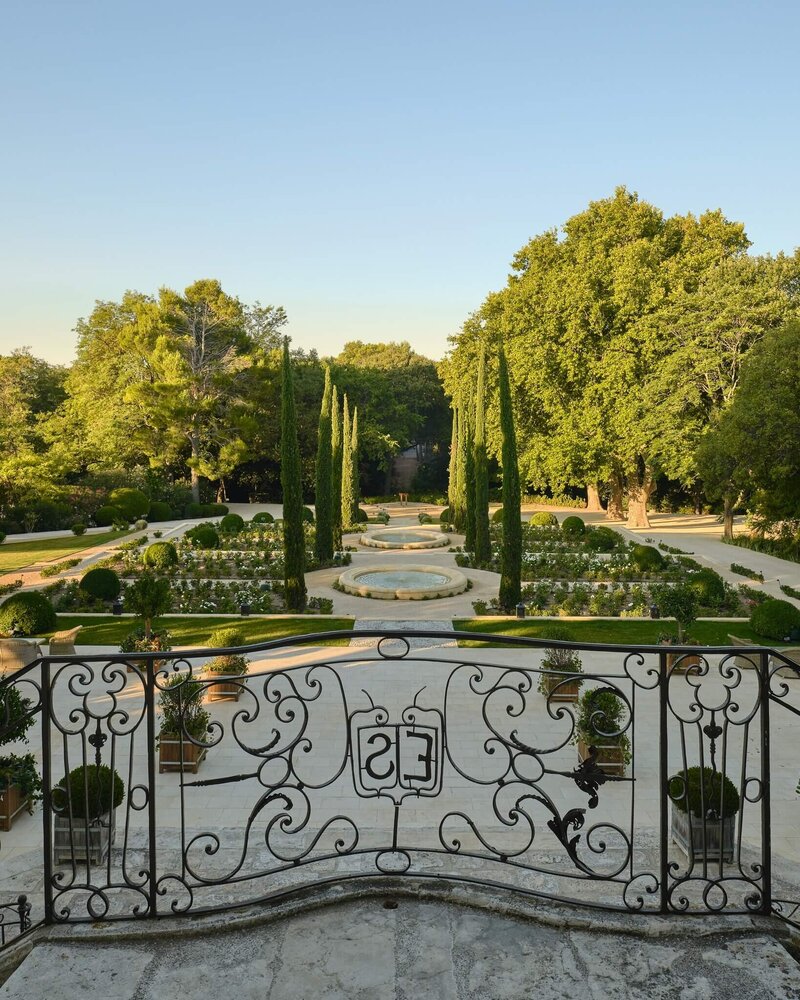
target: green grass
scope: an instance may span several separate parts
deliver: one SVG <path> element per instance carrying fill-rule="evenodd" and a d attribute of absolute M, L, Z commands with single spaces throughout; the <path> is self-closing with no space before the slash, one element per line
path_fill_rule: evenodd
<path fill-rule="evenodd" d="M 656 620 L 639 621 L 627 619 L 611 620 L 561 621 L 557 623 L 573 632 L 576 642 L 619 644 L 656 644 L 661 633 L 670 632 L 677 635 L 675 622 Z M 480 632 L 521 637 L 537 638 L 543 629 L 554 624 L 553 620 L 531 618 L 524 620 L 497 621 L 469 619 L 458 619 L 453 622 L 454 629 L 459 631 Z M 715 646 L 729 645 L 728 634 L 760 644 L 771 646 L 783 645 L 758 637 L 746 622 L 723 622 L 703 621 L 694 623 L 689 632 L 690 637 L 704 645 Z M 471 647 L 488 645 L 480 641 L 462 640 L 459 645 Z M 492 646 L 502 647 L 502 643 L 491 643 Z"/>
<path fill-rule="evenodd" d="M 111 531 L 96 534 L 79 536 L 71 535 L 59 538 L 34 540 L 0 545 L 0 573 L 10 572 L 22 569 L 41 561 L 50 561 L 60 557 L 67 553 L 74 553 L 124 537 L 129 531 Z"/>
<path fill-rule="evenodd" d="M 172 635 L 174 648 L 207 644 L 212 631 L 221 627 L 236 627 L 244 632 L 248 644 L 268 640 L 328 631 L 340 631 L 349 633 L 352 629 L 353 618 L 320 618 L 313 616 L 305 616 L 294 618 L 246 618 L 200 617 L 167 617 L 162 620 Z M 107 615 L 81 616 L 64 614 L 58 616 L 57 631 L 70 629 L 78 625 L 84 626 L 77 639 L 79 645 L 116 645 L 136 626 L 133 618 Z M 339 639 L 327 641 L 326 645 L 347 645 L 350 640 L 349 634 Z"/>

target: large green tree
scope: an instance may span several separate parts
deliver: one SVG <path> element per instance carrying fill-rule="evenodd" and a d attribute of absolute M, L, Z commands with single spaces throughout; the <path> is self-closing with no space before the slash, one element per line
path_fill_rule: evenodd
<path fill-rule="evenodd" d="M 333 385 L 331 403 L 331 443 L 332 465 L 332 498 L 333 538 L 336 551 L 342 551 L 342 508 L 341 501 L 343 452 L 342 447 L 342 413 L 339 406 L 337 385 Z"/>
<path fill-rule="evenodd" d="M 302 484 L 291 361 L 289 351 L 289 339 L 285 338 L 283 348 L 282 377 L 281 444 L 281 478 L 283 494 L 283 530 L 285 570 L 284 587 L 285 604 L 288 610 L 298 612 L 305 609 L 307 593 L 304 574 L 305 562 L 305 541 Z"/>
<path fill-rule="evenodd" d="M 353 465 L 353 459 L 351 425 L 348 396 L 345 392 L 343 403 L 341 485 L 340 507 L 343 527 L 350 527 L 353 523 L 353 514 L 356 501 L 355 476 Z"/>
<path fill-rule="evenodd" d="M 475 561 L 478 566 L 486 565 L 491 557 L 491 545 L 489 529 L 488 494 L 488 468 L 486 446 L 485 411 L 486 401 L 485 378 L 485 348 L 481 348 L 479 355 L 475 408 L 474 455 L 474 481 L 472 485 L 474 496 L 475 539 L 474 543 Z"/>
<path fill-rule="evenodd" d="M 320 409 L 316 466 L 315 521 L 315 554 L 320 561 L 327 562 L 332 559 L 334 540 L 332 447 L 331 436 L 332 430 L 331 421 L 332 388 L 330 370 L 326 365 L 323 396 Z"/>

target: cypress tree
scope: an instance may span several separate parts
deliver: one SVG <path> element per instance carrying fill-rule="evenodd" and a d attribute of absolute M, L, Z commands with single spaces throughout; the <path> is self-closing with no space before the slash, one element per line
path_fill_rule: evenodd
<path fill-rule="evenodd" d="M 357 515 L 361 499 L 360 490 L 359 456 L 358 433 L 358 409 L 356 405 L 353 411 L 353 416 L 351 428 L 351 440 L 350 444 L 351 458 L 350 466 L 352 481 L 352 495 L 353 499 L 352 518 L 351 523 L 357 523 Z"/>
<path fill-rule="evenodd" d="M 333 542 L 336 551 L 341 551 L 342 547 L 341 485 L 342 481 L 342 438 L 341 415 L 338 400 L 338 391 L 335 384 L 332 388 L 331 411 L 331 446 L 332 468 L 332 504 Z"/>
<path fill-rule="evenodd" d="M 464 425 L 463 434 L 463 466 L 462 493 L 464 500 L 464 518 L 465 550 L 474 553 L 476 529 L 475 508 L 474 471 L 474 443 L 472 407 L 468 404 L 462 411 L 461 416 Z"/>
<path fill-rule="evenodd" d="M 324 389 L 320 412 L 318 428 L 318 442 L 316 464 L 315 517 L 315 553 L 320 562 L 331 562 L 333 555 L 332 481 L 331 412 L 331 380 L 330 369 L 326 365 Z"/>
<path fill-rule="evenodd" d="M 458 420 L 457 407 L 454 399 L 451 409 L 452 416 L 451 427 L 451 440 L 449 461 L 448 484 L 448 503 L 451 513 L 451 517 L 455 516 L 457 496 L 458 430 Z"/>
<path fill-rule="evenodd" d="M 521 600 L 521 572 L 522 550 L 521 507 L 520 483 L 514 418 L 506 358 L 502 345 L 499 354 L 499 401 L 502 442 L 502 467 L 503 533 L 501 553 L 501 577 L 499 591 L 499 604 L 506 609 L 511 611 Z"/>
<path fill-rule="evenodd" d="M 488 498 L 488 468 L 485 429 L 485 348 L 482 347 L 478 367 L 474 437 L 475 549 L 475 561 L 478 566 L 489 564 L 491 556 L 491 545 L 489 527 Z"/>
<path fill-rule="evenodd" d="M 343 403 L 342 452 L 341 491 L 340 501 L 341 517 L 343 528 L 351 526 L 353 522 L 353 513 L 354 499 L 353 488 L 351 434 L 349 409 L 347 396 L 345 393 Z"/>
<path fill-rule="evenodd" d="M 283 497 L 283 526 L 285 573 L 285 604 L 289 611 L 303 611 L 306 604 L 306 588 L 304 576 L 305 546 L 301 469 L 297 430 L 291 361 L 289 354 L 289 341 L 287 336 L 284 340 L 282 366 L 281 478 Z"/>

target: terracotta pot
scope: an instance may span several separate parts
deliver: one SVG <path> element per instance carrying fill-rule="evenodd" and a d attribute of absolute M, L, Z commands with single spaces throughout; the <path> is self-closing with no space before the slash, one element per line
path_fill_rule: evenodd
<path fill-rule="evenodd" d="M 159 771 L 179 771 L 197 773 L 199 766 L 205 758 L 208 748 L 198 746 L 184 737 L 183 742 L 177 734 L 166 733 L 162 732 L 159 737 Z"/>
<path fill-rule="evenodd" d="M 6 832 L 10 830 L 17 815 L 29 807 L 30 797 L 23 794 L 19 786 L 15 784 L 11 784 L 0 793 L 0 831 Z"/>
<path fill-rule="evenodd" d="M 597 751 L 596 763 L 599 769 L 606 774 L 621 776 L 625 775 L 625 767 L 624 754 L 622 748 L 615 744 L 594 744 Z M 589 755 L 589 746 L 580 738 L 578 744 L 578 754 L 582 763 Z"/>

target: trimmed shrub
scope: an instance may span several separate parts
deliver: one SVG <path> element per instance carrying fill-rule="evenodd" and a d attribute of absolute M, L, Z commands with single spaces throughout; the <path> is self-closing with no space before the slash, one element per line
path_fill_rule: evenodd
<path fill-rule="evenodd" d="M 712 812 L 718 819 L 721 805 L 722 818 L 734 816 L 738 812 L 740 805 L 740 798 L 737 788 L 729 778 L 709 767 L 693 766 L 672 776 L 669 780 L 669 795 L 676 809 L 684 813 L 689 811 L 700 820 Z"/>
<path fill-rule="evenodd" d="M 36 501 L 28 511 L 34 518 L 34 530 L 38 531 L 63 529 L 69 526 L 71 519 L 74 515 L 74 510 L 70 504 L 51 501 Z"/>
<path fill-rule="evenodd" d="M 545 511 L 541 511 L 533 514 L 530 520 L 530 523 L 535 526 L 542 527 L 558 527 L 558 520 L 555 514 Z"/>
<path fill-rule="evenodd" d="M 616 548 L 621 536 L 612 529 L 602 526 L 591 528 L 587 531 L 584 544 L 588 550 L 598 552 L 609 552 Z"/>
<path fill-rule="evenodd" d="M 160 501 L 154 501 L 149 506 L 147 514 L 148 521 L 153 522 L 165 521 L 173 519 L 173 511 L 168 503 Z"/>
<path fill-rule="evenodd" d="M 361 507 L 356 508 L 354 519 L 355 523 L 368 523 L 368 515 Z M 429 518 L 429 521 L 426 523 L 432 523 L 432 519 Z"/>
<path fill-rule="evenodd" d="M 309 523 L 314 523 L 315 520 L 314 513 L 309 507 L 305 506 L 303 508 L 303 518 L 304 522 Z"/>
<path fill-rule="evenodd" d="M 88 571 L 81 580 L 79 585 L 80 589 L 90 596 L 103 600 L 110 601 L 115 599 L 121 593 L 121 585 L 120 580 L 116 572 L 108 568 L 98 567 Z"/>
<path fill-rule="evenodd" d="M 446 507 L 439 516 L 439 522 L 448 524 L 453 523 L 453 514 L 450 507 Z"/>
<path fill-rule="evenodd" d="M 561 531 L 564 536 L 568 538 L 582 538 L 586 532 L 586 527 L 584 521 L 579 517 L 575 515 L 570 515 L 564 519 L 561 525 Z"/>
<path fill-rule="evenodd" d="M 776 640 L 788 639 L 792 632 L 800 627 L 800 610 L 794 605 L 786 601 L 778 599 L 768 599 L 753 609 L 750 620 L 750 626 L 757 635 Z"/>
<path fill-rule="evenodd" d="M 239 515 L 235 513 L 229 513 L 222 517 L 219 526 L 219 530 L 223 532 L 233 534 L 237 533 L 243 529 L 245 524 L 244 519 Z"/>
<path fill-rule="evenodd" d="M 5 541 L 6 537 L 6 533 L 2 531 L 0 531 L 0 544 Z"/>
<path fill-rule="evenodd" d="M 193 502 L 187 505 L 186 516 L 190 518 L 225 516 L 230 509 L 224 504 L 204 504 Z"/>
<path fill-rule="evenodd" d="M 119 488 L 112 491 L 109 497 L 109 505 L 118 508 L 130 523 L 147 514 L 151 502 L 142 491 L 132 488 Z"/>
<path fill-rule="evenodd" d="M 664 562 L 663 556 L 655 547 L 647 545 L 638 544 L 633 547 L 631 554 L 631 559 L 635 566 L 642 572 L 648 572 L 658 570 L 663 566 Z"/>
<path fill-rule="evenodd" d="M 94 517 L 95 525 L 100 526 L 107 527 L 124 520 L 124 516 L 121 510 L 113 506 L 108 505 L 104 505 L 95 512 Z"/>
<path fill-rule="evenodd" d="M 252 519 L 252 524 L 265 524 L 274 522 L 274 518 L 272 514 L 266 511 L 262 511 L 254 515 Z"/>
<path fill-rule="evenodd" d="M 503 518 L 504 512 L 503 507 L 498 507 L 493 513 L 491 517 L 492 523 L 503 523 Z"/>
<path fill-rule="evenodd" d="M 186 536 L 195 547 L 203 549 L 214 549 L 219 547 L 220 542 L 219 535 L 214 525 L 202 524 L 186 532 Z"/>
<path fill-rule="evenodd" d="M 71 526 L 72 533 L 76 536 L 80 536 L 84 535 L 87 529 L 85 524 L 81 523 L 76 523 Z"/>
<path fill-rule="evenodd" d="M 80 766 L 71 771 L 68 777 L 63 778 L 52 790 L 52 800 L 55 813 L 69 815 L 70 811 L 74 818 L 85 819 L 95 819 L 115 809 L 122 803 L 125 791 L 124 784 L 118 773 L 105 765 L 90 764 L 85 767 Z"/>
<path fill-rule="evenodd" d="M 711 568 L 704 567 L 688 580 L 687 584 L 696 594 L 700 604 L 707 607 L 719 607 L 725 599 L 725 586 L 722 577 Z"/>
<path fill-rule="evenodd" d="M 0 631 L 9 632 L 15 629 L 24 636 L 40 635 L 56 627 L 56 614 L 50 601 L 40 591 L 28 591 L 13 594 L 0 605 Z"/>
<path fill-rule="evenodd" d="M 135 520 L 134 527 L 137 530 L 143 530 L 147 528 L 148 524 L 146 520 L 142 518 Z"/>
<path fill-rule="evenodd" d="M 219 628 L 213 631 L 209 638 L 209 648 L 228 648 L 242 646 L 246 644 L 246 637 L 244 631 L 240 628 L 236 626 L 228 626 Z"/>
<path fill-rule="evenodd" d="M 169 542 L 155 542 L 147 547 L 143 554 L 143 563 L 150 568 L 163 572 L 178 564 L 178 555 L 175 546 Z"/>

